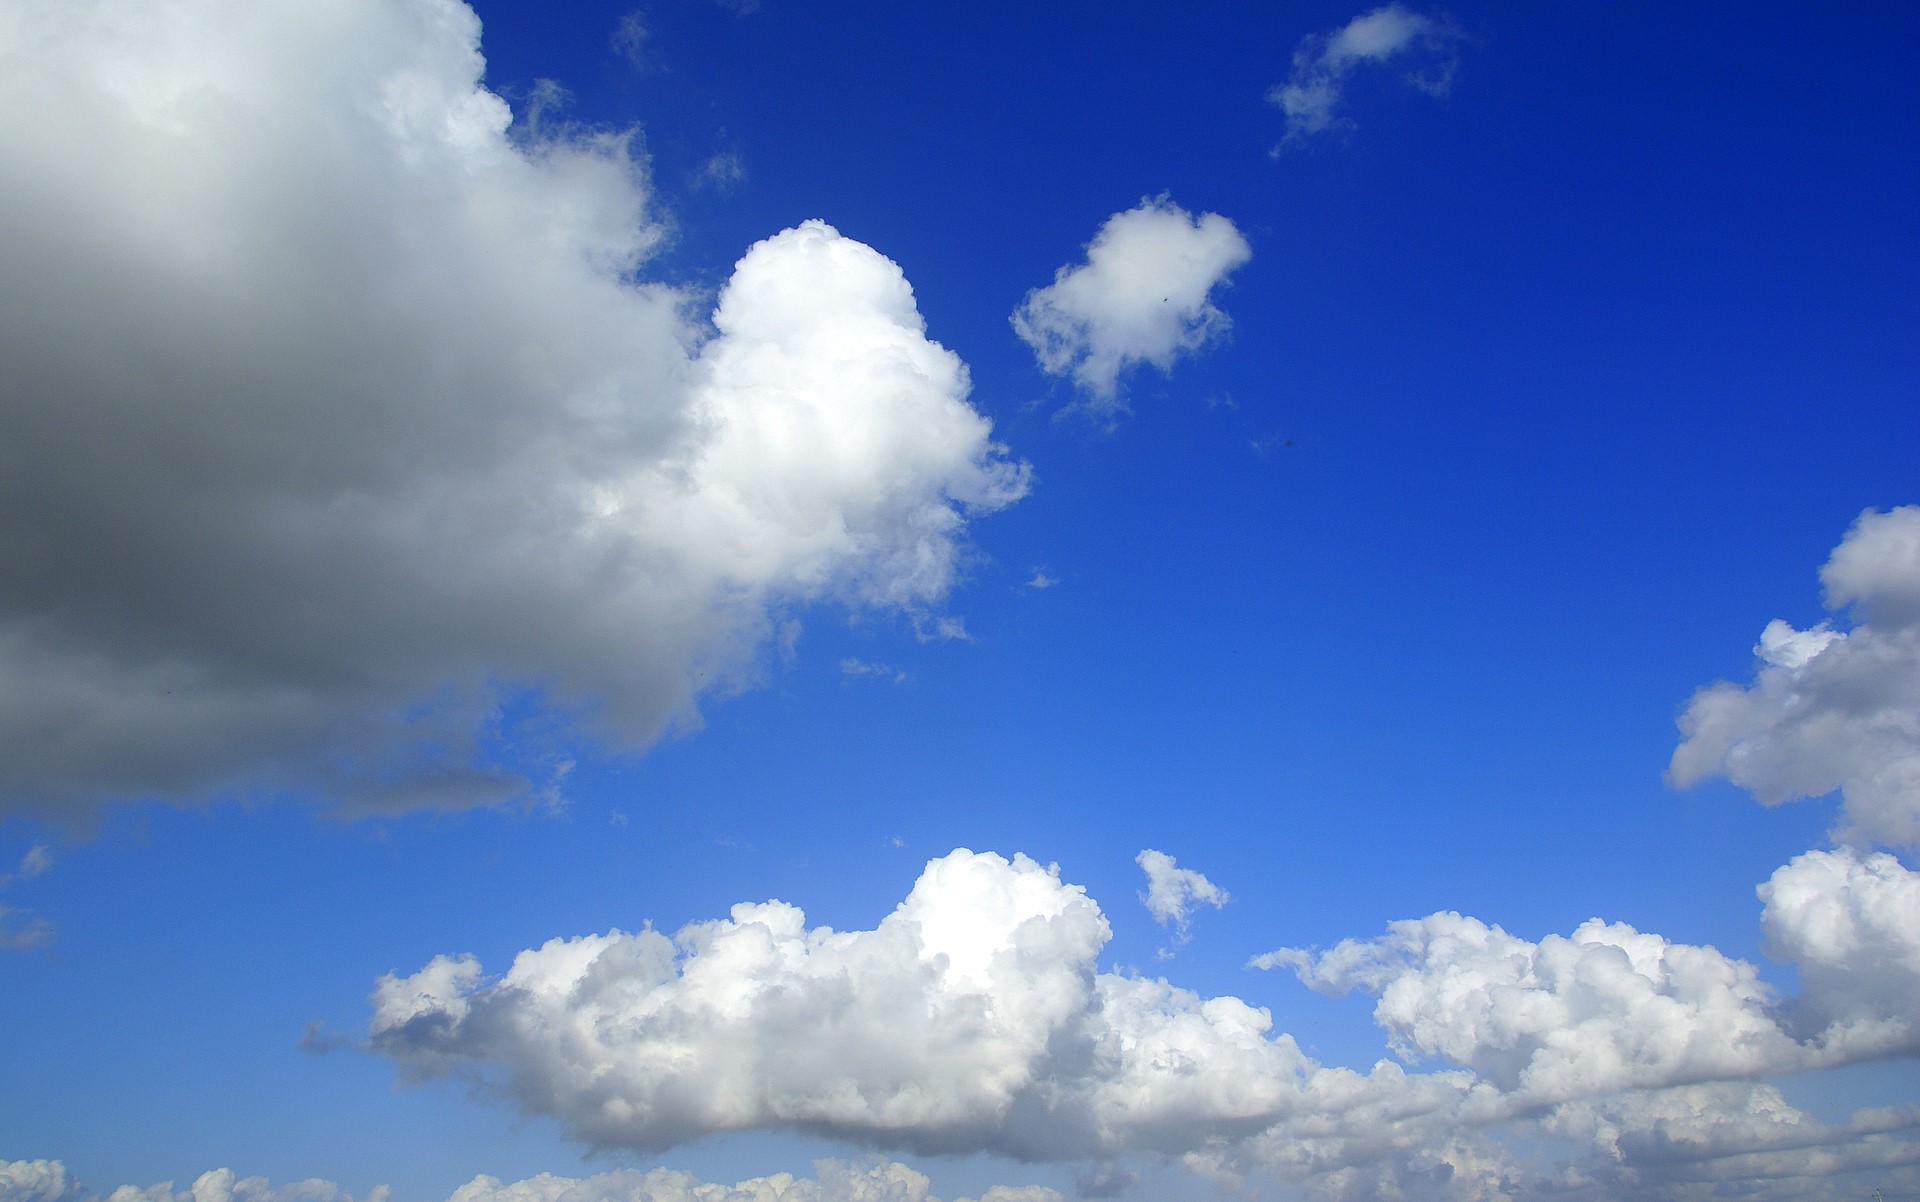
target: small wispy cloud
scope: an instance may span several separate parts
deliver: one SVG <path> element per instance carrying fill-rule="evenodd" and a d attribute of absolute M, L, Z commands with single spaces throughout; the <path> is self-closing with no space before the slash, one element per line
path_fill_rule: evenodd
<path fill-rule="evenodd" d="M 1404 58 L 1416 67 L 1403 77 L 1408 84 L 1437 97 L 1448 92 L 1457 66 L 1458 29 L 1446 20 L 1418 13 L 1397 2 L 1370 11 L 1330 34 L 1314 34 L 1304 39 L 1293 55 L 1293 71 L 1286 82 L 1271 89 L 1267 98 L 1287 115 L 1287 132 L 1276 152 L 1341 123 L 1338 116 L 1349 75 L 1358 67 Z"/>
<path fill-rule="evenodd" d="M 1045 590 L 1053 587 L 1059 583 L 1059 579 L 1050 575 L 1041 567 L 1035 566 L 1032 571 L 1032 575 L 1025 583 L 1023 587 L 1030 590 Z"/>
<path fill-rule="evenodd" d="M 54 928 L 47 920 L 28 911 L 0 904 L 0 950 L 27 950 L 45 945 L 53 939 Z M 42 874 L 54 864 L 54 855 L 47 844 L 35 844 L 25 853 L 16 870 L 10 873 L 0 874 L 0 889 L 19 881 L 30 880 Z"/>
<path fill-rule="evenodd" d="M 1135 861 L 1147 875 L 1148 889 L 1138 897 L 1160 925 L 1173 927 L 1175 946 L 1188 942 L 1190 920 L 1195 907 L 1204 905 L 1221 908 L 1230 900 L 1230 895 L 1198 871 L 1179 868 L 1174 857 L 1154 849 L 1140 851 Z M 1161 949 L 1161 958 L 1170 958 L 1171 949 Z"/>
<path fill-rule="evenodd" d="M 882 681 L 895 684 L 904 684 L 909 678 L 908 674 L 903 670 L 882 662 L 865 661 L 856 657 L 846 657 L 839 662 L 842 675 L 850 680 L 863 679 Z"/>
<path fill-rule="evenodd" d="M 746 179 L 747 172 L 744 160 L 736 151 L 728 149 L 715 152 L 693 175 L 691 186 L 697 190 L 709 190 L 723 194 L 730 192 Z"/>
<path fill-rule="evenodd" d="M 643 10 L 635 9 L 622 16 L 611 39 L 612 49 L 638 70 L 649 70 L 653 65 L 649 49 L 651 33 Z"/>

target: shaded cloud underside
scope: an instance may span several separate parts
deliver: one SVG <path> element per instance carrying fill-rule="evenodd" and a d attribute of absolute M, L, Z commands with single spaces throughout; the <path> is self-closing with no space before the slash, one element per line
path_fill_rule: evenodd
<path fill-rule="evenodd" d="M 514 127 L 507 105 L 483 87 L 478 18 L 457 2 L 138 6 L 35 0 L 8 8 L 0 59 L 0 338 L 10 384 L 0 435 L 0 808 L 74 814 L 113 798 L 191 799 L 256 789 L 319 793 L 353 808 L 462 807 L 537 786 L 494 757 L 501 701 L 528 695 L 564 710 L 615 749 L 641 748 L 709 691 L 744 684 L 784 610 L 822 600 L 927 614 L 957 580 L 968 517 L 1013 502 L 1027 485 L 969 403 L 965 365 L 926 335 L 909 286 L 893 262 L 815 221 L 753 246 L 702 321 L 700 296 L 643 278 L 649 254 L 669 235 L 623 133 Z"/>

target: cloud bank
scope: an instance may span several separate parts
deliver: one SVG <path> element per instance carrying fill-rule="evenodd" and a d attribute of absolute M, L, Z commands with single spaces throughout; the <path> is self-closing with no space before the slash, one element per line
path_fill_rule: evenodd
<path fill-rule="evenodd" d="M 1920 505 L 1867 512 L 1856 521 L 1820 572 L 1829 610 L 1852 609 L 1851 625 L 1824 622 L 1802 631 L 1777 618 L 1766 626 L 1754 651 L 1759 662 L 1752 685 L 1718 682 L 1695 693 L 1679 720 L 1683 738 L 1673 754 L 1669 777 L 1682 787 L 1719 774 L 1771 805 L 1840 791 L 1845 820 L 1835 835 L 1844 840 L 1920 848 Z"/>
<path fill-rule="evenodd" d="M 510 1183 L 482 1174 L 450 1194 L 446 1202 L 941 1202 L 931 1191 L 929 1178 L 905 1165 L 881 1160 L 850 1162 L 828 1159 L 815 1162 L 815 1177 L 807 1178 L 784 1173 L 748 1179 L 731 1185 L 699 1181 L 690 1174 L 659 1168 L 648 1171 L 616 1170 L 581 1179 L 546 1174 Z M 276 1186 L 264 1177 L 241 1178 L 225 1167 L 201 1174 L 188 1189 L 176 1191 L 170 1181 L 147 1187 L 121 1186 L 104 1195 L 83 1190 L 59 1160 L 0 1162 L 0 1202 L 353 1202 L 352 1196 L 332 1181 L 317 1179 Z M 993 1186 L 976 1202 L 1061 1202 L 1058 1192 L 1039 1186 Z M 375 1186 L 362 1202 L 388 1202 L 387 1186 Z"/>
<path fill-rule="evenodd" d="M 815 221 L 750 248 L 713 305 L 642 274 L 671 227 L 655 209 L 629 133 L 528 130 L 483 85 L 478 18 L 455 0 L 128 6 L 96 0 L 29 0 L 8 7 L 0 49 L 0 348 L 10 376 L 0 443 L 0 808 L 74 814 L 115 798 L 175 799 L 287 788 L 364 809 L 471 805 L 525 793 L 530 783 L 490 754 L 502 702 L 533 696 L 617 749 L 641 748 L 709 691 L 750 681 L 761 645 L 792 609 L 820 600 L 925 613 L 957 580 L 968 517 L 1009 504 L 1027 485 L 969 402 L 965 365 L 926 335 L 909 286 L 893 262 Z"/>
<path fill-rule="evenodd" d="M 1369 11 L 1332 34 L 1316 34 L 1304 39 L 1294 53 L 1289 80 L 1269 91 L 1268 100 L 1286 113 L 1287 131 L 1282 146 L 1300 141 L 1336 125 L 1349 75 L 1362 64 L 1382 64 L 1405 57 L 1421 65 L 1405 77 L 1407 83 L 1436 96 L 1447 93 L 1457 64 L 1455 49 L 1461 35 L 1447 22 L 1412 11 L 1397 2 Z"/>
<path fill-rule="evenodd" d="M 1155 1154 L 1227 1182 L 1263 1174 L 1334 1196 L 1371 1196 L 1425 1180 L 1409 1197 L 1489 1197 L 1518 1182 L 1584 1197 L 1623 1197 L 1664 1173 L 1698 1174 L 1778 1192 L 1740 1159 L 1818 1145 L 1849 1166 L 1920 1163 L 1920 1107 L 1862 1113 L 1836 1128 L 1794 1109 L 1761 1077 L 1920 1051 L 1920 925 L 1909 920 L 1920 878 L 1887 855 L 1813 851 L 1782 868 L 1762 890 L 1768 939 L 1804 971 L 1802 995 L 1779 999 L 1748 962 L 1599 920 L 1534 943 L 1460 914 L 1438 913 L 1320 953 L 1284 949 L 1255 959 L 1256 967 L 1286 966 L 1324 993 L 1360 989 L 1379 998 L 1374 1014 L 1400 1058 L 1362 1072 L 1316 1063 L 1259 1007 L 1097 967 L 1110 931 L 1097 903 L 1033 859 L 958 851 L 929 863 L 904 902 L 870 931 L 807 928 L 802 911 L 784 902 L 749 903 L 668 936 L 649 929 L 557 940 L 521 953 L 497 980 L 470 957 L 439 957 L 414 974 L 382 977 L 374 993 L 370 1041 L 413 1080 L 456 1074 L 595 1147 L 655 1151 L 720 1132 L 777 1128 L 924 1154 L 992 1152 L 1029 1160 L 1110 1162 Z M 1545 1167 L 1519 1152 L 1543 1140 L 1559 1154 Z"/>
<path fill-rule="evenodd" d="M 1059 267 L 1052 284 L 1029 292 L 1011 319 L 1017 335 L 1031 347 L 1042 369 L 1052 375 L 1070 375 L 1094 410 L 1111 412 L 1124 406 L 1118 394 L 1120 375 L 1136 364 L 1147 363 L 1167 373 L 1180 356 L 1195 352 L 1226 333 L 1231 321 L 1211 300 L 1213 291 L 1252 256 L 1249 245 L 1229 219 L 1211 212 L 1195 217 L 1162 195 L 1109 218 L 1088 245 L 1084 263 Z"/>

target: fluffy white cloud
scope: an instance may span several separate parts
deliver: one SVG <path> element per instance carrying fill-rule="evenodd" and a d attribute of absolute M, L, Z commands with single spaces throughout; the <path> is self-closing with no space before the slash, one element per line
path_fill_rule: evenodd
<path fill-rule="evenodd" d="M 203 1173 L 187 1189 L 176 1191 L 171 1181 L 142 1188 L 125 1184 L 104 1195 L 86 1191 L 74 1180 L 60 1160 L 36 1160 L 30 1161 L 0 1162 L 0 1202 L 354 1202 L 352 1196 L 332 1181 L 313 1179 L 276 1186 L 261 1176 L 242 1178 L 224 1167 Z M 386 1202 L 389 1196 L 386 1186 L 377 1186 L 367 1194 L 364 1202 Z"/>
<path fill-rule="evenodd" d="M 510 1183 L 482 1174 L 453 1192 L 446 1202 L 941 1202 L 931 1192 L 929 1178 L 906 1165 L 885 1161 L 848 1162 L 816 1160 L 812 1179 L 783 1173 L 726 1184 L 703 1182 L 687 1173 L 661 1168 L 648 1171 L 616 1170 L 584 1178 L 567 1178 L 546 1174 Z M 333 1182 L 315 1179 L 276 1187 L 260 1176 L 241 1179 L 224 1167 L 201 1175 L 188 1190 L 175 1191 L 171 1182 L 148 1187 L 121 1186 L 105 1196 L 82 1192 L 60 1161 L 0 1162 L 0 1202 L 66 1202 L 83 1198 L 90 1202 L 352 1202 L 352 1197 Z M 1040 1186 L 993 1186 L 977 1202 L 1061 1202 L 1059 1192 Z M 389 1197 L 386 1186 L 372 1189 L 365 1202 L 384 1202 Z"/>
<path fill-rule="evenodd" d="M 0 1162 L 0 1202 L 60 1202 L 75 1192 L 76 1185 L 61 1161 L 40 1159 Z"/>
<path fill-rule="evenodd" d="M 591 1145 L 654 1149 L 719 1131 L 781 1126 L 931 1153 L 989 1149 L 1025 1157 L 1062 1158 L 1155 1148 L 1182 1150 L 1202 1134 L 1247 1121 L 1261 1125 L 1297 1096 L 1295 1078 L 1307 1065 L 1290 1040 L 1267 1039 L 1268 1015 L 1233 998 L 1204 999 L 1164 983 L 1095 973 L 1095 957 L 1110 935 L 1105 918 L 1083 891 L 1030 859 L 958 851 L 929 864 L 905 901 L 872 931 L 808 929 L 801 910 L 781 902 L 737 905 L 727 920 L 695 924 L 669 938 L 651 930 L 558 940 L 520 954 L 504 977 L 488 983 L 472 959 L 439 957 L 412 977 L 383 977 L 373 997 L 372 1042 L 417 1077 L 479 1066 L 526 1110 L 554 1115 Z"/>
<path fill-rule="evenodd" d="M 953 586 L 966 517 L 1017 499 L 1026 484 L 970 405 L 965 366 L 926 335 L 909 286 L 893 262 L 815 221 L 750 249 L 703 325 L 693 295 L 638 276 L 667 231 L 622 134 L 514 128 L 507 104 L 483 88 L 478 18 L 457 0 L 121 4 L 97 0 L 22 0 L 0 16 L 0 348 L 10 381 L 0 438 L 0 807 L 57 810 L 112 800 L 286 788 L 344 797 L 350 807 L 471 804 L 524 792 L 528 783 L 489 762 L 485 745 L 502 695 L 537 694 L 621 749 L 642 747 L 707 689 L 744 683 L 783 609 L 823 599 L 924 612 Z"/>
<path fill-rule="evenodd" d="M 1194 906 L 1206 904 L 1219 909 L 1230 900 L 1229 894 L 1196 870 L 1179 868 L 1174 857 L 1153 849 L 1145 849 L 1135 859 L 1148 879 L 1148 890 L 1140 895 L 1140 900 L 1161 925 L 1173 924 L 1178 936 L 1184 940 Z"/>
<path fill-rule="evenodd" d="M 1636 1088 L 1655 1088 L 1692 1081 L 1744 1077 L 1805 1066 L 1810 1053 L 1779 1026 L 1771 1012 L 1773 997 L 1753 966 L 1707 947 L 1677 944 L 1625 925 L 1589 920 L 1568 936 L 1549 935 L 1536 944 L 1470 917 L 1448 912 L 1391 924 L 1385 937 L 1345 941 L 1318 956 L 1290 949 L 1255 958 L 1255 967 L 1291 967 L 1305 984 L 1331 994 L 1359 988 L 1379 997 L 1374 1016 L 1403 1056 L 1439 1056 L 1473 1069 L 1504 1092 L 1531 1103 L 1551 1103 Z"/>
<path fill-rule="evenodd" d="M 1681 737 L 1668 773 L 1681 787 L 1720 774 L 1769 805 L 1840 790 L 1847 820 L 1837 837 L 1920 847 L 1920 505 L 1862 513 L 1821 571 L 1829 609 L 1851 606 L 1857 622 L 1844 631 L 1826 623 L 1801 631 L 1778 619 L 1768 624 L 1755 651 L 1760 664 L 1750 687 L 1723 681 L 1697 691 L 1680 718 Z"/>
<path fill-rule="evenodd" d="M 1294 142 L 1322 131 L 1334 124 L 1348 77 L 1357 66 L 1408 56 L 1421 63 L 1421 68 L 1406 77 L 1408 83 L 1437 96 L 1448 91 L 1456 65 L 1455 50 L 1460 35 L 1449 23 L 1415 12 L 1396 2 L 1370 11 L 1335 32 L 1308 36 L 1295 51 L 1290 78 L 1270 91 L 1267 98 L 1287 115 L 1287 142 Z"/>
<path fill-rule="evenodd" d="M 1252 251 L 1231 220 L 1207 212 L 1196 218 L 1162 195 L 1108 218 L 1087 248 L 1084 263 L 1060 267 L 1052 284 L 1029 292 L 1011 319 L 1018 335 L 1032 348 L 1042 369 L 1053 375 L 1071 375 L 1095 409 L 1112 410 L 1120 406 L 1117 389 L 1121 373 L 1142 361 L 1167 372 L 1179 356 L 1196 351 L 1224 333 L 1231 322 L 1210 298 L 1230 273 L 1249 259 Z"/>
<path fill-rule="evenodd" d="M 1385 1060 L 1364 1073 L 1315 1063 L 1259 1009 L 1233 997 L 1205 998 L 1164 981 L 1097 971 L 1108 926 L 1093 900 L 1032 860 L 959 851 L 930 863 L 906 900 L 871 931 L 808 928 L 800 910 L 780 902 L 749 904 L 668 937 L 652 930 L 555 940 L 519 955 L 504 976 L 490 980 L 471 958 L 439 957 L 411 977 L 385 976 L 375 989 L 371 1041 L 414 1079 L 457 1073 L 595 1146 L 652 1149 L 726 1130 L 780 1128 L 929 1153 L 993 1152 L 1028 1159 L 1097 1160 L 1090 1183 L 1125 1181 L 1124 1156 L 1180 1157 L 1191 1170 L 1228 1182 L 1271 1176 L 1328 1197 L 1495 1198 L 1525 1187 L 1593 1198 L 1658 1197 L 1649 1183 L 1765 1179 L 1793 1147 L 1820 1148 L 1834 1175 L 1920 1157 L 1919 1111 L 1864 1112 L 1845 1126 L 1824 1126 L 1754 1082 L 1761 1076 L 1902 1053 L 1914 995 L 1913 873 L 1883 859 L 1813 853 L 1783 868 L 1764 891 L 1768 937 L 1803 968 L 1808 1030 L 1793 1029 L 1750 963 L 1599 920 L 1535 943 L 1454 913 L 1394 925 L 1382 939 L 1346 942 L 1325 953 L 1274 952 L 1255 963 L 1288 966 L 1321 991 L 1360 988 L 1379 995 L 1376 1018 L 1405 1059 L 1439 1057 L 1459 1066 L 1419 1072 Z"/>
<path fill-rule="evenodd" d="M 1844 848 L 1833 851 L 1809 851 L 1778 870 L 1757 891 L 1764 905 L 1761 920 L 1770 953 L 1797 965 L 1802 989 L 1789 1011 L 1796 1023 L 1848 1058 L 1920 1051 L 1920 876 L 1889 855 Z"/>

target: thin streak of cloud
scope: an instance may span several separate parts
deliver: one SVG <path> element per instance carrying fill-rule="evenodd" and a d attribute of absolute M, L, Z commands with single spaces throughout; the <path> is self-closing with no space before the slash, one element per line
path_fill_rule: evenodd
<path fill-rule="evenodd" d="M 1430 95 L 1443 96 L 1449 91 L 1458 61 L 1459 31 L 1447 20 L 1415 12 L 1397 1 L 1361 15 L 1331 34 L 1314 34 L 1303 40 L 1293 56 L 1293 70 L 1287 81 L 1270 90 L 1267 99 L 1286 114 L 1287 129 L 1281 148 L 1298 143 L 1342 123 L 1340 113 L 1349 76 L 1362 65 L 1381 65 L 1404 57 L 1419 64 L 1402 77 L 1406 83 Z"/>

